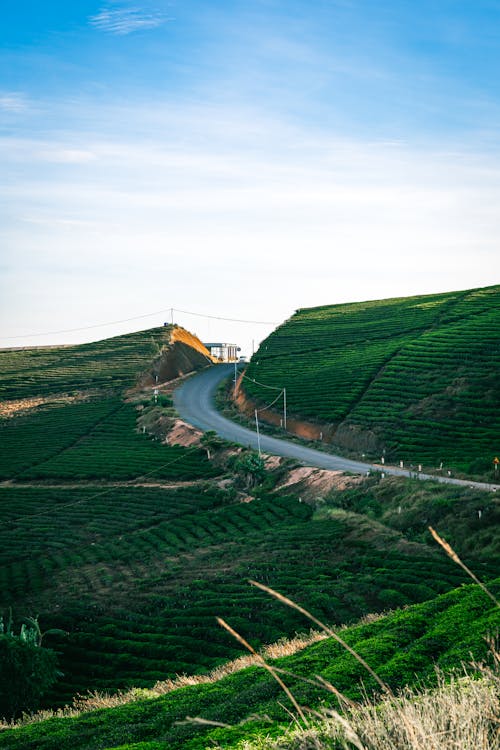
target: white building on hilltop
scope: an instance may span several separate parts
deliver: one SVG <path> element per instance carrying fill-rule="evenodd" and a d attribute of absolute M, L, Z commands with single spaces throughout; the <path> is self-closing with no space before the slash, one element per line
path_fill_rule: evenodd
<path fill-rule="evenodd" d="M 233 362 L 238 360 L 238 353 L 240 349 L 236 344 L 224 343 L 219 342 L 213 343 L 204 343 L 204 346 L 208 349 L 212 357 L 221 362 Z"/>

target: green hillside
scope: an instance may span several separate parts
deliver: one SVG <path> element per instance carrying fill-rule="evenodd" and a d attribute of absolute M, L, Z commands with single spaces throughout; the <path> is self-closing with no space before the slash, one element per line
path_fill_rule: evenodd
<path fill-rule="evenodd" d="M 490 586 L 499 572 L 498 501 L 492 493 L 379 476 L 350 478 L 342 491 L 333 487 L 318 494 L 293 483 L 283 487 L 294 466 L 291 461 L 261 467 L 257 456 L 208 435 L 195 446 L 168 445 L 163 439 L 175 417 L 167 390 L 153 397 L 154 372 L 177 372 L 170 348 L 162 344 L 163 328 L 133 335 L 138 347 L 124 354 L 121 337 L 93 345 L 74 347 L 76 360 L 67 359 L 67 347 L 27 384 L 22 364 L 17 372 L 10 358 L 18 353 L 23 363 L 30 352 L 7 352 L 12 369 L 3 373 L 4 398 L 0 420 L 0 614 L 7 618 L 10 607 L 18 630 L 24 616 L 38 616 L 43 631 L 58 627 L 67 634 L 47 634 L 43 644 L 57 651 L 62 675 L 44 698 L 43 708 L 60 708 L 87 691 L 143 690 L 179 674 L 202 676 L 241 654 L 241 648 L 214 619 L 222 616 L 257 648 L 309 630 L 309 621 L 246 583 L 251 578 L 282 591 L 334 626 L 352 624 L 371 614 L 417 604 L 415 608 L 346 631 L 362 652 L 395 688 L 432 676 L 434 659 L 445 667 L 455 665 L 471 651 L 479 655 L 486 649 L 481 637 L 497 618 L 482 593 L 469 588 L 446 594 L 469 581 L 463 570 L 448 559 L 432 540 L 426 528 L 431 522 Z M 152 739 L 162 748 L 211 746 L 212 738 L 228 748 L 235 740 L 264 731 L 261 721 L 228 730 L 176 724 L 189 713 L 233 725 L 256 711 L 286 723 L 275 683 L 254 668 L 218 683 L 184 689 L 152 702 L 139 701 L 112 710 L 0 732 L 0 748 L 105 748 Z M 319 671 L 354 696 L 361 673 L 336 652 L 334 644 L 323 642 L 283 663 L 304 676 Z M 323 695 L 293 683 L 299 699 L 317 705 Z"/>
<path fill-rule="evenodd" d="M 443 294 L 302 309 L 270 335 L 262 344 L 249 365 L 243 385 L 246 393 L 261 405 L 270 401 L 269 391 L 257 383 L 286 388 L 289 414 L 320 424 L 334 444 L 378 458 L 385 452 L 386 460 L 393 462 L 403 461 L 434 467 L 452 468 L 466 473 L 484 475 L 491 471 L 493 458 L 500 450 L 500 383 L 498 376 L 500 365 L 500 285 L 482 289 Z"/>
<path fill-rule="evenodd" d="M 0 478 L 23 480 L 43 479 L 86 480 L 92 479 L 127 480 L 147 475 L 170 479 L 193 479 L 212 476 L 216 473 L 207 461 L 205 453 L 199 450 L 189 450 L 176 446 L 161 445 L 148 436 L 136 432 L 137 412 L 133 404 L 124 402 L 121 396 L 101 394 L 91 400 L 65 404 L 49 404 L 25 415 L 0 421 L 0 438 L 2 442 L 2 456 L 0 460 Z"/>
<path fill-rule="evenodd" d="M 171 399 L 163 395 L 156 399 L 149 388 L 137 389 L 141 381 L 155 383 L 155 372 L 178 371 L 179 344 L 175 350 L 170 346 L 171 327 L 163 327 L 81 346 L 0 352 L 1 411 L 0 496 L 0 615 L 12 607 L 16 616 L 40 612 L 46 626 L 51 619 L 62 619 L 64 628 L 74 634 L 86 620 L 94 621 L 99 602 L 99 625 L 109 624 L 110 590 L 116 578 L 120 579 L 121 599 L 125 601 L 127 585 L 136 585 L 145 569 L 153 577 L 160 559 L 168 551 L 185 547 L 184 533 L 194 512 L 221 505 L 220 492 L 215 486 L 207 489 L 202 482 L 221 473 L 201 448 L 164 444 L 138 427 L 138 417 L 146 415 L 165 421 L 172 415 Z M 144 661 L 130 660 L 123 676 L 119 668 L 101 664 L 109 635 L 105 629 L 94 656 L 84 641 L 73 658 L 71 638 L 62 641 L 63 661 L 70 664 L 54 700 L 67 701 L 78 691 L 98 684 L 102 673 L 108 674 L 106 685 L 124 684 L 130 671 L 150 683 L 169 670 L 148 669 Z M 181 345 L 182 368 L 191 368 L 187 346 Z M 192 367 L 206 365 L 206 359 L 193 349 Z M 186 493 L 174 484 L 179 481 L 197 485 Z M 138 616 L 140 623 L 127 626 L 140 634 L 146 618 Z M 88 602 L 89 592 L 99 591 L 100 598 Z M 145 487 L 130 486 L 130 482 L 150 484 Z M 124 663 L 121 650 L 114 661 Z M 181 329 L 176 330 L 178 338 L 186 338 Z M 89 664 L 91 677 L 84 677 Z"/>
<path fill-rule="evenodd" d="M 81 345 L 0 350 L 0 399 L 17 399 L 66 392 L 103 388 L 123 389 L 134 384 L 138 376 L 150 367 L 162 348 L 168 344 L 172 326 L 166 326 Z"/>
<path fill-rule="evenodd" d="M 211 747 L 234 748 L 243 739 L 275 736 L 290 727 L 290 712 L 294 708 L 271 676 L 261 668 L 250 667 L 215 682 L 176 689 L 158 698 L 146 700 L 139 694 L 132 702 L 113 708 L 101 709 L 73 718 L 55 718 L 16 729 L 0 732 L 0 748 L 11 750 L 102 750 L 116 748 L 135 750 L 205 750 Z M 484 636 L 500 625 L 499 610 L 478 587 L 471 585 L 367 624 L 359 624 L 342 631 L 342 638 L 364 658 L 390 688 L 396 689 L 403 684 L 434 683 L 436 679 L 435 667 L 461 670 L 461 663 L 486 658 L 487 650 Z M 360 699 L 362 682 L 368 695 L 380 688 L 357 660 L 331 638 L 316 643 L 293 655 L 274 660 L 274 665 L 288 672 L 283 677 L 299 704 L 310 707 L 329 706 L 338 709 L 338 701 L 322 688 L 310 683 L 309 679 L 318 674 L 352 700 Z M 185 722 L 186 716 L 199 717 L 213 723 Z M 489 587 L 499 596 L 500 584 L 498 579 Z M 240 632 L 248 637 L 243 624 Z"/>
<path fill-rule="evenodd" d="M 215 623 L 215 615 L 224 616 L 260 646 L 307 628 L 301 617 L 247 586 L 250 577 L 286 592 L 325 620 L 338 625 L 355 621 L 365 614 L 429 599 L 467 581 L 466 575 L 437 549 L 424 529 L 427 517 L 462 551 L 460 540 L 466 535 L 465 558 L 486 581 L 497 573 L 500 559 L 498 548 L 481 546 L 498 525 L 498 502 L 489 494 L 460 488 L 445 502 L 445 489 L 426 482 L 418 498 L 427 508 L 425 516 L 419 512 L 407 480 L 386 481 L 367 478 L 357 487 L 307 505 L 292 494 L 258 492 L 252 502 L 242 503 L 230 485 L 224 490 L 201 481 L 180 488 L 83 485 L 77 487 L 8 485 L 0 488 L 0 586 L 3 612 L 12 604 L 16 615 L 39 612 L 43 628 L 62 627 L 69 635 L 48 637 L 47 643 L 59 652 L 63 676 L 47 698 L 46 705 L 63 705 L 85 689 L 111 690 L 132 686 L 146 687 L 177 673 L 203 673 L 238 653 L 237 644 Z M 378 521 L 374 497 L 387 505 L 383 524 Z M 484 508 L 482 524 L 477 521 L 477 506 Z M 449 508 L 454 504 L 461 509 L 461 518 Z"/>

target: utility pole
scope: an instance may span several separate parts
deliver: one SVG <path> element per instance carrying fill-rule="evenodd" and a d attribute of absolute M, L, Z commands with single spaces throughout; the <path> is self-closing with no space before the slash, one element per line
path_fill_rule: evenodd
<path fill-rule="evenodd" d="M 287 428 L 287 411 L 286 392 L 286 388 L 283 389 L 284 403 L 284 429 L 286 432 Z"/>
<path fill-rule="evenodd" d="M 259 430 L 258 416 L 257 409 L 255 409 L 255 416 L 257 435 L 258 449 L 259 457 L 261 457 L 260 433 Z"/>
<path fill-rule="evenodd" d="M 170 311 L 171 313 L 171 325 L 175 324 L 174 323 L 173 311 L 174 311 L 172 307 Z"/>

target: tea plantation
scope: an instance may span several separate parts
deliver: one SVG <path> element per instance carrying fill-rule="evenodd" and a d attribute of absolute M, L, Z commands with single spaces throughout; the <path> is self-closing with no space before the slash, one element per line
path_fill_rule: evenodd
<path fill-rule="evenodd" d="M 484 593 L 468 586 L 466 574 L 443 554 L 425 529 L 431 521 L 496 592 L 500 551 L 495 540 L 499 507 L 490 493 L 377 477 L 358 479 L 348 489 L 303 497 L 292 487 L 278 489 L 291 467 L 290 462 L 262 470 L 256 481 L 249 481 L 247 452 L 216 439 L 189 448 L 163 443 L 137 426 L 145 413 L 167 427 L 172 414 L 170 398 L 152 399 L 150 389 L 132 388 L 158 355 L 164 330 L 155 329 L 90 345 L 60 349 L 59 360 L 53 350 L 6 352 L 1 381 L 5 400 L 44 397 L 44 401 L 0 420 L 0 615 L 7 619 L 10 607 L 17 627 L 25 616 L 39 616 L 41 629 L 66 631 L 44 635 L 44 645 L 57 651 L 61 677 L 44 697 L 42 708 L 60 708 L 87 691 L 115 692 L 131 688 L 146 689 L 177 674 L 204 675 L 242 653 L 239 645 L 214 619 L 222 616 L 257 648 L 310 629 L 304 617 L 247 584 L 250 578 L 282 591 L 332 625 L 354 624 L 370 613 L 416 606 L 346 630 L 346 636 L 393 687 L 433 677 L 433 662 L 455 667 L 471 653 L 485 654 L 483 636 L 499 618 Z M 252 733 L 277 732 L 288 720 L 275 682 L 254 667 L 216 683 L 180 689 L 154 701 L 140 700 L 114 709 L 0 731 L 0 748 L 109 748 L 144 742 L 144 748 L 206 748 L 218 740 L 224 748 Z M 279 663 L 297 675 L 321 674 L 355 697 L 363 671 L 328 640 Z M 424 318 L 428 329 L 437 304 L 442 319 L 462 315 L 460 303 L 436 297 L 434 303 L 415 312 L 408 302 L 407 333 L 413 335 Z M 318 705 L 324 695 L 294 676 L 291 683 L 300 701 Z M 229 728 L 177 723 L 189 714 L 236 726 Z M 366 344 L 376 359 L 387 343 L 382 338 Z M 256 719 L 237 725 L 252 713 L 278 720 L 275 727 Z M 370 316 L 360 308 L 359 327 L 374 331 Z M 39 366 L 29 380 L 24 364 L 39 355 Z M 351 321 L 348 336 L 355 336 L 356 325 Z M 378 319 L 393 320 L 388 309 Z"/>
<path fill-rule="evenodd" d="M 169 342 L 171 331 L 170 325 L 81 345 L 0 350 L 0 399 L 18 399 L 64 392 L 69 392 L 99 388 L 111 388 L 122 389 L 134 384 L 138 376 L 150 367 L 154 359 Z"/>
<path fill-rule="evenodd" d="M 214 622 L 220 615 L 245 632 L 255 645 L 272 642 L 305 628 L 301 617 L 246 585 L 249 577 L 286 592 L 330 623 L 352 623 L 365 614 L 429 599 L 466 581 L 466 575 L 427 541 L 408 543 L 412 528 L 395 531 L 368 518 L 366 509 L 339 511 L 337 494 L 316 513 L 311 506 L 283 493 L 260 494 L 250 503 L 240 503 L 232 492 L 202 483 L 178 488 L 156 487 L 24 487 L 20 484 L 0 488 L 0 507 L 4 521 L 0 527 L 0 585 L 6 606 L 14 603 L 16 612 L 39 612 L 44 628 L 63 628 L 67 636 L 47 636 L 47 643 L 58 650 L 63 676 L 46 699 L 47 705 L 62 705 L 86 689 L 112 690 L 129 686 L 147 687 L 177 673 L 202 673 L 238 653 L 238 645 Z M 464 516 L 460 528 L 468 528 L 472 547 L 482 532 L 474 529 L 475 506 L 483 494 L 461 490 Z M 483 558 L 479 547 L 473 559 L 476 572 L 489 581 L 498 570 L 499 557 Z M 391 492 L 367 479 L 367 489 L 345 499 L 385 493 L 389 503 L 401 502 L 399 485 Z M 446 509 L 436 502 L 432 521 L 446 530 Z M 426 485 L 427 499 L 432 498 L 433 489 Z"/>
<path fill-rule="evenodd" d="M 379 458 L 383 453 L 391 463 L 402 460 L 435 468 L 441 465 L 472 475 L 484 476 L 491 472 L 493 459 L 499 451 L 500 417 L 500 386 L 498 375 L 500 364 L 500 286 L 461 292 L 302 309 L 269 336 L 252 359 L 243 382 L 246 393 L 262 405 L 269 402 L 269 392 L 258 383 L 286 389 L 289 414 L 318 423 L 331 432 L 334 444 Z"/>
<path fill-rule="evenodd" d="M 205 750 L 210 747 L 236 748 L 243 739 L 278 736 L 289 725 L 292 706 L 272 677 L 260 667 L 250 667 L 216 682 L 180 688 L 154 699 L 140 698 L 115 708 L 100 709 L 74 718 L 54 718 L 16 729 L 0 732 L 0 748 L 11 750 L 99 750 L 115 748 L 131 750 Z M 343 639 L 359 653 L 391 688 L 423 682 L 431 684 L 436 680 L 435 665 L 447 670 L 460 669 L 463 662 L 486 657 L 488 650 L 483 636 L 497 628 L 500 621 L 498 609 L 477 586 L 467 586 L 425 603 L 390 614 L 372 623 L 354 626 L 342 632 Z M 288 672 L 283 677 L 298 702 L 303 706 L 316 707 L 327 704 L 338 710 L 338 704 L 325 690 L 309 681 L 315 674 L 323 677 L 350 699 L 360 699 L 362 682 L 369 695 L 379 687 L 354 658 L 330 638 L 314 644 L 296 654 L 275 660 L 272 664 Z M 500 579 L 489 585 L 498 596 L 500 592 Z M 205 723 L 186 721 L 186 716 L 203 718 Z"/>
<path fill-rule="evenodd" d="M 163 445 L 146 435 L 138 434 L 136 429 L 137 411 L 133 405 L 112 395 L 107 397 L 102 396 L 91 401 L 61 405 L 57 404 L 38 409 L 33 413 L 0 422 L 0 436 L 3 446 L 0 470 L 0 478 L 85 480 L 92 479 L 127 480 L 146 475 L 167 479 L 193 479 L 213 476 L 216 472 L 206 459 L 206 454 L 199 450 Z"/>

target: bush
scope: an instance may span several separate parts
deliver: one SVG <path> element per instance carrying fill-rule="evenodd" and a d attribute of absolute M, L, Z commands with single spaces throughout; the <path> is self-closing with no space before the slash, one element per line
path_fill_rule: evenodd
<path fill-rule="evenodd" d="M 245 488 L 248 489 L 254 487 L 262 482 L 266 474 L 265 464 L 262 458 L 257 453 L 251 452 L 247 452 L 235 461 L 234 468 L 241 479 Z"/>
<path fill-rule="evenodd" d="M 26 711 L 31 711 L 39 707 L 41 698 L 54 683 L 58 677 L 57 662 L 57 657 L 54 651 L 39 646 L 32 642 L 25 641 L 13 635 L 0 635 L 0 715 L 8 719 L 14 718 Z"/>

